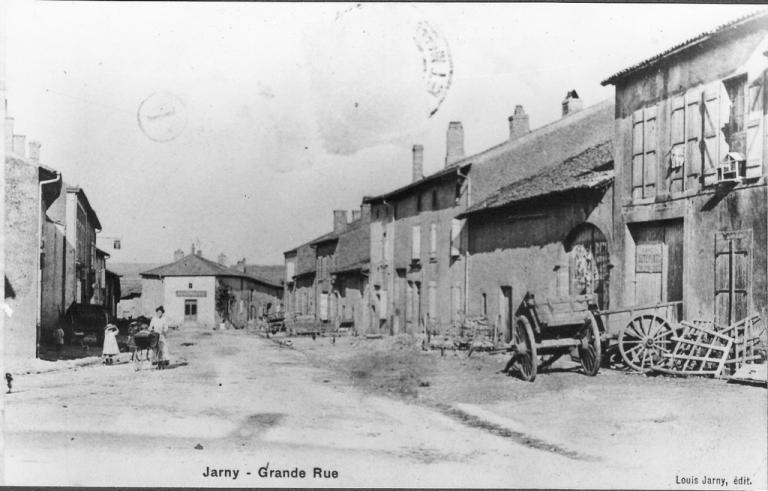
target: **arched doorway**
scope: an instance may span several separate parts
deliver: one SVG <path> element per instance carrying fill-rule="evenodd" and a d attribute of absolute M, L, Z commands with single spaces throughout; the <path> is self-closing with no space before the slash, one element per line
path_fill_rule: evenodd
<path fill-rule="evenodd" d="M 564 241 L 565 250 L 568 256 L 569 268 L 569 292 L 570 296 L 589 294 L 597 294 L 599 309 L 607 309 L 609 305 L 609 289 L 610 259 L 607 239 L 600 229 L 589 223 L 583 223 L 571 230 Z"/>

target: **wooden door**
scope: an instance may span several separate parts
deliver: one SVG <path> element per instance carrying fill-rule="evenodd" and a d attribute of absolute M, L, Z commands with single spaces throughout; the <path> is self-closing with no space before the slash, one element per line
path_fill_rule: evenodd
<path fill-rule="evenodd" d="M 715 238 L 715 282 L 714 298 L 715 322 L 724 326 L 745 318 L 750 312 L 751 275 L 750 264 L 752 248 L 752 234 L 751 230 L 728 232 L 717 232 Z"/>

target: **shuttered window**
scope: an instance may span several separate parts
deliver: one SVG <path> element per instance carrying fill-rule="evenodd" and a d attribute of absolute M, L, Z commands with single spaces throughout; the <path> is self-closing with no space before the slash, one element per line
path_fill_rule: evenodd
<path fill-rule="evenodd" d="M 421 258 L 421 230 L 420 226 L 413 226 L 412 229 L 412 256 L 411 254 L 412 261 L 419 261 Z"/>
<path fill-rule="evenodd" d="M 670 138 L 671 148 L 669 158 L 669 169 L 667 173 L 668 187 L 669 192 L 673 194 L 682 192 L 685 188 L 686 148 L 686 134 L 685 129 L 686 117 L 686 106 L 684 96 L 672 97 L 671 103 L 670 124 Z"/>
<path fill-rule="evenodd" d="M 641 199 L 654 197 L 656 188 L 657 152 L 657 130 L 656 105 L 643 108 L 634 112 L 633 118 L 632 185 L 632 199 Z"/>
<path fill-rule="evenodd" d="M 721 93 L 723 89 L 722 83 L 718 82 L 707 87 L 703 94 L 703 106 L 702 110 L 703 128 L 703 167 L 702 172 L 705 186 L 714 185 L 717 180 L 717 167 L 727 152 L 727 147 L 721 130 L 725 118 L 721 112 L 721 103 L 724 98 Z"/>
<path fill-rule="evenodd" d="M 746 143 L 746 178 L 759 178 L 763 173 L 763 148 L 764 144 L 763 140 L 765 131 L 763 127 L 764 123 L 763 111 L 764 103 L 764 74 L 750 85 L 748 89 L 747 108 Z"/>
<path fill-rule="evenodd" d="M 457 257 L 461 255 L 461 232 L 464 225 L 464 220 L 453 218 L 451 225 L 451 257 Z"/>
<path fill-rule="evenodd" d="M 437 257 L 437 224 L 433 222 L 430 226 L 430 259 L 435 260 Z"/>
<path fill-rule="evenodd" d="M 700 89 L 691 89 L 686 92 L 685 97 L 686 114 L 685 115 L 685 140 L 686 144 L 685 161 L 685 167 L 684 172 L 687 173 L 687 189 L 694 189 L 698 187 L 699 179 L 702 167 L 702 153 L 699 144 L 702 130 L 701 109 L 701 99 L 702 95 Z"/>

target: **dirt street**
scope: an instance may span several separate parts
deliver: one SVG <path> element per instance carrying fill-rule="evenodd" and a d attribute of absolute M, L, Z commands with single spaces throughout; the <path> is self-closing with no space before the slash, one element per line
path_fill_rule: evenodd
<path fill-rule="evenodd" d="M 13 394 L 5 396 L 3 484 L 19 485 L 359 486 L 636 487 L 713 488 L 709 485 L 676 485 L 681 478 L 710 476 L 728 479 L 730 488 L 765 488 L 766 390 L 759 388 L 729 385 L 716 381 L 674 381 L 633 376 L 609 371 L 591 379 L 566 369 L 527 384 L 499 374 L 499 358 L 485 355 L 468 359 L 419 353 L 344 337 L 332 345 L 328 338 L 294 340 L 295 350 L 245 331 L 187 331 L 170 333 L 173 362 L 170 370 L 135 369 L 124 354 L 119 365 L 64 366 L 58 371 L 17 375 Z M 748 477 L 752 485 L 734 486 L 734 477 Z"/>

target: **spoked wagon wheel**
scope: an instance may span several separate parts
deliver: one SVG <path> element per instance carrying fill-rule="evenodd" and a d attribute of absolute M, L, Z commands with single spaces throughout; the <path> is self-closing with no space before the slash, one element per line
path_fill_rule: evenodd
<path fill-rule="evenodd" d="M 663 354 L 671 354 L 674 343 L 672 339 L 674 331 L 670 324 L 663 318 L 652 314 L 646 314 L 635 317 L 620 331 L 618 339 L 619 349 L 625 364 L 632 369 L 643 372 L 650 370 L 653 366 L 659 362 Z"/>
<path fill-rule="evenodd" d="M 514 366 L 520 374 L 523 380 L 531 382 L 535 379 L 537 372 L 538 357 L 536 351 L 535 340 L 530 323 L 525 316 L 519 316 L 516 320 L 513 332 L 513 342 L 516 350 Z"/>
<path fill-rule="evenodd" d="M 595 376 L 598 372 L 601 364 L 602 356 L 600 334 L 598 325 L 594 318 L 590 317 L 586 322 L 584 328 L 581 333 L 581 343 L 578 349 L 580 361 L 586 375 L 591 376 Z"/>

